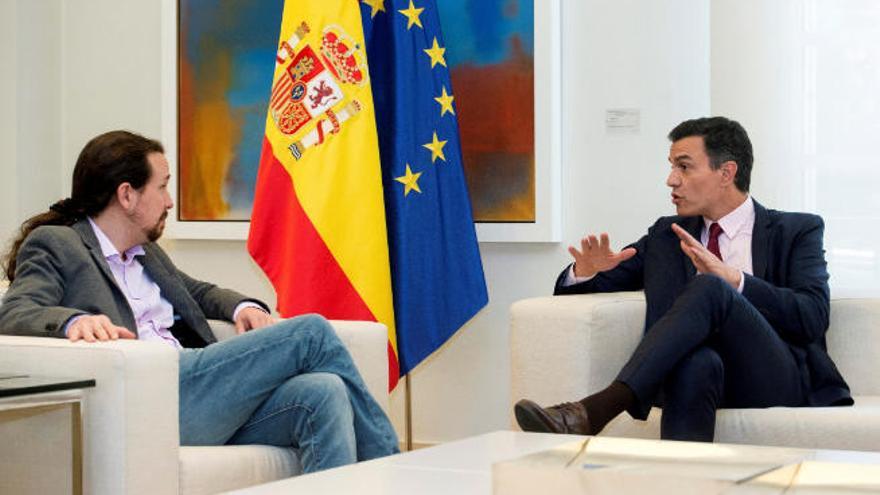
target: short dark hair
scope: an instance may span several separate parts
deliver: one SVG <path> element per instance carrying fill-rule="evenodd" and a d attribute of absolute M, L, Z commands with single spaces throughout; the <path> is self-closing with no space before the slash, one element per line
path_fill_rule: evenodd
<path fill-rule="evenodd" d="M 162 143 L 122 129 L 101 134 L 88 142 L 80 153 L 73 172 L 72 189 L 71 197 L 59 201 L 52 205 L 49 210 L 27 219 L 22 225 L 18 234 L 2 261 L 7 279 L 11 282 L 14 278 L 18 251 L 26 238 L 37 227 L 45 225 L 71 225 L 83 218 L 96 215 L 105 209 L 115 195 L 118 186 L 126 182 L 136 189 L 141 189 L 150 178 L 152 170 L 146 156 L 153 152 L 164 153 Z"/>
<path fill-rule="evenodd" d="M 749 192 L 750 178 L 753 162 L 753 151 L 751 143 L 746 131 L 738 122 L 724 117 L 716 116 L 687 120 L 676 126 L 668 135 L 669 140 L 673 142 L 689 137 L 696 136 L 702 136 L 706 152 L 710 159 L 710 165 L 717 170 L 725 161 L 734 161 L 737 165 L 737 170 L 734 180 L 735 185 L 741 192 Z"/>

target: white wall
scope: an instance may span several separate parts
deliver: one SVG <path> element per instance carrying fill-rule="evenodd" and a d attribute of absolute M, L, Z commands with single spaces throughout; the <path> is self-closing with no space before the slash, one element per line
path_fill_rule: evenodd
<path fill-rule="evenodd" d="M 13 0 L 0 0 L 0 67 L 4 67 L 0 72 L 0 150 L 3 150 L 3 157 L 0 162 L 0 232 L 4 235 L 15 228 L 17 217 L 17 147 L 15 130 L 17 118 L 17 70 L 13 69 L 17 64 L 16 26 L 17 22 L 17 3 Z M 0 246 L 5 246 L 5 239 L 0 242 Z"/>
<path fill-rule="evenodd" d="M 74 2 L 66 1 L 62 3 L 63 27 L 62 43 L 63 57 L 62 61 L 63 97 L 61 121 L 63 126 L 64 177 L 69 178 L 77 155 L 86 141 L 98 134 L 109 130 L 121 128 L 159 137 L 161 128 L 159 109 L 161 100 L 160 85 L 160 2 L 147 2 L 132 0 L 89 0 Z M 69 183 L 65 182 L 65 193 L 69 194 Z"/>
<path fill-rule="evenodd" d="M 19 167 L 17 180 L 18 190 L 18 212 L 24 216 L 45 210 L 61 197 L 63 172 L 58 165 L 61 160 L 61 139 L 66 124 L 60 118 L 62 82 L 59 68 L 62 64 L 60 38 L 52 34 L 62 32 L 61 0 L 44 0 L 37 2 L 18 2 L 16 39 L 17 53 L 16 75 L 17 79 L 16 152 Z M 31 24 L 34 19 L 39 19 L 39 26 Z"/>
<path fill-rule="evenodd" d="M 682 119 L 709 114 L 709 9 L 708 0 L 563 0 L 563 115 L 564 243 L 574 242 L 588 229 L 608 231 L 617 246 L 636 239 L 657 216 L 672 212 L 664 182 L 668 166 L 666 133 Z M 61 28 L 56 31 L 63 60 L 47 67 L 63 89 L 58 106 L 46 106 L 44 118 L 60 123 L 60 154 L 37 161 L 18 153 L 17 172 L 36 170 L 54 177 L 65 176 L 64 193 L 69 190 L 69 173 L 79 149 L 88 138 L 108 129 L 122 127 L 156 137 L 161 136 L 160 101 L 160 3 L 131 0 L 96 0 L 61 3 L 47 3 L 61 19 Z M 482 244 L 481 249 L 490 295 L 489 306 L 413 373 L 414 438 L 418 442 L 443 441 L 509 427 L 508 306 L 519 298 L 550 294 L 557 273 L 567 261 L 566 244 Z M 192 274 L 274 302 L 273 291 L 246 254 L 243 242 L 214 241 L 162 241 L 180 267 Z M 634 135 L 607 135 L 604 128 L 605 110 L 617 108 L 641 109 L 641 131 Z M 42 18 L 19 15 L 18 29 L 45 32 Z M 402 433 L 403 396 L 401 386 L 393 396 L 395 424 Z M 31 45 L 18 45 L 14 53 L 0 52 L 5 66 L 10 57 L 34 57 Z M 21 209 L 11 221 L 9 211 L 0 212 L 4 228 L 25 218 Z M 26 0 L 5 1 L 1 15 L 31 3 Z M 15 123 L 4 117 L 0 135 L 6 134 Z M 21 106 L 28 96 L 19 88 L 15 101 Z M 56 187 L 50 191 L 52 200 L 61 195 Z"/>
<path fill-rule="evenodd" d="M 880 94 L 876 91 L 880 83 L 880 32 L 877 28 L 880 17 L 880 3 L 875 0 L 848 0 L 844 2 L 825 2 L 814 0 L 713 0 L 711 16 L 711 104 L 713 112 L 730 115 L 743 123 L 750 133 L 755 150 L 755 166 L 752 190 L 756 199 L 774 208 L 814 212 L 823 216 L 826 225 L 824 240 L 833 297 L 876 296 L 880 293 L 880 197 L 876 192 L 880 178 L 875 141 L 880 133 Z"/>
<path fill-rule="evenodd" d="M 711 104 L 713 113 L 728 116 L 740 122 L 748 131 L 753 143 L 755 159 L 752 191 L 758 201 L 774 208 L 804 210 L 802 177 L 778 165 L 786 162 L 799 147 L 802 134 L 795 124 L 791 110 L 803 101 L 796 89 L 799 85 L 798 77 L 803 61 L 795 47 L 797 30 L 803 21 L 798 11 L 799 0 L 779 0 L 771 2 L 760 0 L 714 0 L 711 11 Z M 785 182 L 788 187 L 777 187 Z"/>
<path fill-rule="evenodd" d="M 61 194 L 60 141 L 62 124 L 60 120 L 60 20 L 60 0 L 49 0 L 34 2 L 3 0 L 0 6 L 0 60 L 3 68 L 0 78 L 0 147 L 4 152 L 2 163 L 3 182 L 0 186 L 0 224 L 4 237 L 2 245 L 6 245 L 6 233 L 14 230 L 25 216 L 47 208 L 50 203 L 56 201 Z M 35 19 L 40 19 L 39 30 L 33 23 Z"/>

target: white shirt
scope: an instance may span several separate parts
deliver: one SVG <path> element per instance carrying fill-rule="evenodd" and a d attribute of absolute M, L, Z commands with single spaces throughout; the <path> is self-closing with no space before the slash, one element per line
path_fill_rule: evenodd
<path fill-rule="evenodd" d="M 746 274 L 752 275 L 753 271 L 751 247 L 752 235 L 755 218 L 754 203 L 750 195 L 741 205 L 728 214 L 717 221 L 723 230 L 718 239 L 721 256 L 724 264 L 737 269 Z M 710 219 L 703 217 L 704 223 L 700 239 L 703 246 L 707 246 L 709 238 L 709 226 L 713 223 Z M 741 276 L 738 291 L 742 293 L 745 277 Z"/>
<path fill-rule="evenodd" d="M 719 249 L 724 264 L 740 271 L 745 274 L 753 274 L 751 246 L 752 235 L 755 218 L 754 201 L 749 195 L 742 204 L 732 211 L 718 220 L 723 231 L 719 236 Z M 587 281 L 593 277 L 579 277 L 574 274 L 574 264 L 570 264 L 563 286 L 568 286 Z M 709 227 L 712 222 L 709 218 L 703 217 L 704 223 L 701 233 L 700 240 L 703 246 L 707 246 L 709 238 Z M 744 287 L 745 276 L 742 275 L 737 290 L 741 293 Z"/>

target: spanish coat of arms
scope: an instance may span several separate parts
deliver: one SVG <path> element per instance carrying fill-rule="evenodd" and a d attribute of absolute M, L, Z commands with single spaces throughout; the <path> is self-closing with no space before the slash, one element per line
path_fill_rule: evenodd
<path fill-rule="evenodd" d="M 308 148 L 321 145 L 330 135 L 338 133 L 345 122 L 358 114 L 362 108 L 359 100 L 346 98 L 345 89 L 364 85 L 369 77 L 361 48 L 338 26 L 331 25 L 323 29 L 318 50 L 304 40 L 311 27 L 303 21 L 288 40 L 281 42 L 275 61 L 286 68 L 273 84 L 269 111 L 279 131 L 293 139 L 288 148 L 295 159 L 299 160 Z"/>

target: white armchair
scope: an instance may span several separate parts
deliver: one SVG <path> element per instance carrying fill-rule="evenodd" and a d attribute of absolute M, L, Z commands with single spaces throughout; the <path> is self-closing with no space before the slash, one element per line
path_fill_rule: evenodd
<path fill-rule="evenodd" d="M 178 352 L 160 342 L 118 341 L 90 344 L 47 338 L 0 336 L 0 371 L 95 378 L 97 387 L 85 390 L 83 404 L 83 472 L 84 494 L 201 494 L 225 491 L 293 476 L 302 472 L 294 449 L 263 446 L 183 447 L 179 446 L 178 403 Z M 332 321 L 334 328 L 347 347 L 370 390 L 387 414 L 389 405 L 388 394 L 387 334 L 385 326 L 377 323 L 348 321 Z M 225 323 L 212 321 L 212 328 L 220 341 L 234 334 L 234 327 Z"/>
<path fill-rule="evenodd" d="M 616 293 L 532 298 L 516 302 L 511 308 L 511 405 L 521 398 L 528 398 L 544 405 L 579 399 L 608 385 L 626 362 L 641 338 L 645 314 L 645 301 L 642 292 Z M 855 403 L 853 407 L 740 409 L 725 409 L 718 412 L 715 434 L 716 441 L 723 442 L 814 448 L 873 450 L 880 448 L 880 373 L 876 370 L 880 359 L 880 299 L 834 299 L 831 303 L 831 321 L 827 336 L 828 351 L 851 388 Z M 646 422 L 635 421 L 624 413 L 603 429 L 602 435 L 648 438 L 659 438 L 660 409 L 654 408 Z"/>

